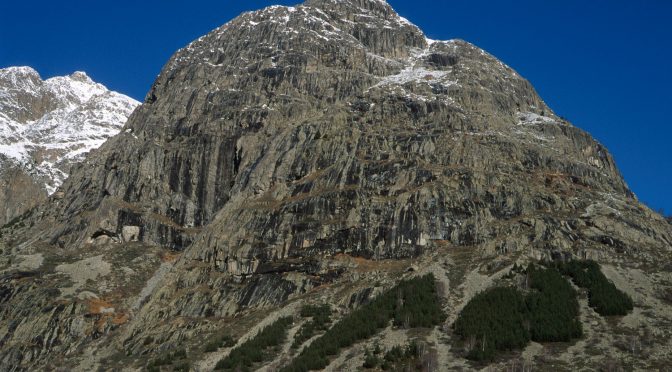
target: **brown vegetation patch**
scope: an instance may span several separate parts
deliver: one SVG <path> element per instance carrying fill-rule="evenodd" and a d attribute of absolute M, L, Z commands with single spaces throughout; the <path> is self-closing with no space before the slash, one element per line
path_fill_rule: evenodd
<path fill-rule="evenodd" d="M 161 255 L 161 261 L 163 262 L 175 263 L 181 254 L 176 252 L 162 252 Z"/>
<path fill-rule="evenodd" d="M 103 314 L 105 311 L 105 309 L 113 309 L 114 307 L 111 303 L 101 299 L 96 298 L 92 298 L 87 300 L 88 310 L 90 314 L 97 315 Z"/>
<path fill-rule="evenodd" d="M 394 260 L 390 259 L 378 260 L 374 260 L 361 257 L 346 255 L 348 254 L 340 253 L 334 256 L 334 260 L 353 265 L 355 264 L 356 270 L 364 272 L 377 271 L 390 271 L 388 272 L 402 271 L 410 265 L 411 261 L 410 259 L 404 259 Z"/>
<path fill-rule="evenodd" d="M 112 323 L 118 326 L 119 325 L 125 324 L 129 320 L 130 316 L 126 313 L 122 313 L 124 312 L 116 314 L 115 315 L 112 319 Z"/>

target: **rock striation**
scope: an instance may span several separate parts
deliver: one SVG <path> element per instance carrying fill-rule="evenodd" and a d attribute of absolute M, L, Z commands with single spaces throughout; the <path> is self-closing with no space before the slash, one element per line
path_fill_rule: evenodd
<path fill-rule="evenodd" d="M 203 337 L 225 330 L 243 337 L 255 334 L 259 324 L 296 311 L 299 303 L 329 301 L 345 312 L 405 275 L 433 272 L 446 287 L 445 301 L 450 321 L 461 305 L 515 262 L 536 259 L 593 258 L 613 267 L 612 278 L 624 282 L 634 276 L 643 280 L 640 302 L 656 303 L 654 287 L 669 285 L 663 263 L 672 250 L 672 230 L 664 218 L 640 204 L 625 183 L 608 151 L 588 134 L 552 112 L 524 78 L 486 52 L 463 40 L 433 41 L 381 0 L 310 0 L 296 7 L 277 6 L 243 14 L 173 54 L 144 100 L 121 131 L 74 168 L 57 193 L 23 220 L 25 227 L 4 230 L 6 256 L 33 263 L 40 254 L 45 260 L 26 277 L 8 257 L 2 287 L 0 361 L 14 369 L 41 367 L 58 360 L 64 368 L 143 366 L 147 359 L 178 347 L 188 348 L 195 370 L 214 368 L 213 357 L 200 349 Z M 649 316 L 631 321 L 638 327 L 649 321 L 670 325 L 672 314 L 656 304 Z M 637 361 L 642 368 L 664 362 L 670 341 L 661 341 L 649 359 Z M 427 340 L 437 347 L 440 365 L 449 366 L 451 350 L 432 331 Z M 83 280 L 57 268 L 75 264 L 90 271 Z M 573 358 L 588 352 L 585 345 L 578 352 L 568 351 L 557 358 Z M 353 369 L 342 359 L 333 369 Z M 640 278 L 645 267 L 652 279 Z"/>

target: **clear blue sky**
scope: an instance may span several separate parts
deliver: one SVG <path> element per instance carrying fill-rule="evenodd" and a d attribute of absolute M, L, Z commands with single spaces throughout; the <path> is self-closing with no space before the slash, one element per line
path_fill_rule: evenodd
<path fill-rule="evenodd" d="M 522 0 L 518 1 L 466 0 L 388 0 L 398 12 L 419 26 L 433 39 L 462 38 L 483 48 L 501 59 L 531 81 L 553 110 L 587 131 L 608 147 L 630 186 L 640 199 L 653 208 L 672 214 L 672 122 L 672 26 L 672 1 L 662 0 Z M 46 77 L 82 70 L 109 87 L 141 100 L 163 65 L 174 51 L 246 10 L 252 10 L 273 4 L 293 5 L 300 1 L 273 0 L 225 1 L 190 0 L 46 1 L 5 0 L 0 10 L 0 67 L 29 64 Z"/>

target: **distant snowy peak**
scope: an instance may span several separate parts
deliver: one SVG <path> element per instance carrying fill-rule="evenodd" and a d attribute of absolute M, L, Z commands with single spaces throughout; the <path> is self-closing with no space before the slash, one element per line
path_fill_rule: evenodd
<path fill-rule="evenodd" d="M 69 109 L 86 103 L 94 97 L 111 93 L 106 87 L 93 81 L 83 72 L 78 71 L 68 76 L 60 76 L 42 80 L 38 72 L 29 67 L 11 67 L 0 70 L 0 111 L 10 119 L 24 124 L 38 119 L 56 109 Z M 136 102 L 130 98 L 126 97 L 129 102 Z"/>
<path fill-rule="evenodd" d="M 70 167 L 83 159 L 85 154 L 101 145 L 108 138 L 118 133 L 132 112 L 140 104 L 134 99 L 109 90 L 101 84 L 94 82 L 86 73 L 78 71 L 68 76 L 60 76 L 42 80 L 38 72 L 30 67 L 9 67 L 0 70 L 0 158 L 24 168 L 44 185 L 48 192 L 52 193 L 65 179 Z"/>

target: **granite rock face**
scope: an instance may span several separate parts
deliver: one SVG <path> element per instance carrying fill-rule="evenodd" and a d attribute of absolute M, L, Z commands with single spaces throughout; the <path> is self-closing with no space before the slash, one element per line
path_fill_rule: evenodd
<path fill-rule="evenodd" d="M 574 257 L 592 258 L 614 267 L 613 278 L 622 279 L 645 268 L 655 277 L 641 295 L 641 302 L 651 301 L 658 286 L 669 286 L 669 271 L 661 265 L 672 250 L 672 230 L 665 219 L 640 204 L 624 182 L 609 152 L 589 135 L 553 113 L 524 78 L 486 52 L 462 40 L 433 41 L 381 0 L 312 0 L 295 7 L 272 7 L 244 14 L 178 51 L 167 63 L 145 99 L 122 130 L 72 171 L 65 183 L 19 227 L 5 230 L 5 256 L 35 263 L 35 255 L 47 256 L 60 265 L 75 264 L 53 255 L 57 251 L 74 260 L 115 261 L 114 271 L 94 269 L 89 283 L 43 263 L 31 271 L 36 277 L 17 278 L 18 263 L 7 262 L 2 290 L 8 293 L 33 293 L 32 283 L 70 275 L 69 280 L 45 286 L 54 293 L 37 295 L 43 301 L 21 315 L 37 335 L 54 335 L 59 343 L 27 345 L 30 337 L 16 329 L 14 310 L 0 314 L 0 360 L 16 369 L 47 365 L 64 353 L 60 366 L 85 370 L 99 366 L 142 366 L 147 358 L 179 346 L 188 348 L 195 370 L 211 370 L 213 358 L 199 348 L 203 337 L 227 329 L 235 335 L 252 335 L 260 321 L 296 311 L 296 304 L 329 300 L 343 313 L 405 275 L 432 271 L 450 287 L 445 299 L 451 317 L 466 300 L 514 261 Z M 105 300 L 110 313 L 70 309 L 66 318 L 79 324 L 78 330 L 54 330 L 63 315 L 39 312 L 52 301 L 79 305 L 83 290 Z M 672 322 L 672 313 L 657 306 L 650 315 L 663 325 Z M 662 342 L 652 360 L 660 363 L 671 344 Z M 22 301 L 13 295 L 2 300 L 2 307 L 13 308 Z M 134 272 L 131 281 L 113 273 L 122 266 Z M 435 342 L 444 366 L 451 351 Z"/>
<path fill-rule="evenodd" d="M 0 203 L 3 212 L 0 216 L 0 224 L 4 225 L 9 224 L 16 219 L 19 218 L 47 199 L 47 193 L 44 189 L 25 169 L 10 162 L 4 162 L 0 161 L 0 191 Z"/>

